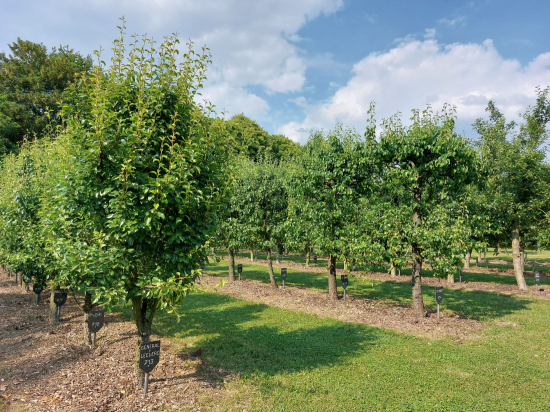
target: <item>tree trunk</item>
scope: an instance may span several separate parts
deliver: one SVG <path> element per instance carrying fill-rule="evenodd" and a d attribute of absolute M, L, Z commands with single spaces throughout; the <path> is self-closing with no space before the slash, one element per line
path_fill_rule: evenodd
<path fill-rule="evenodd" d="M 500 254 L 501 252 L 500 243 L 497 243 L 497 254 Z"/>
<path fill-rule="evenodd" d="M 134 320 L 137 330 L 138 335 L 134 368 L 134 385 L 136 390 L 139 390 L 143 388 L 144 380 L 144 372 L 139 367 L 140 351 L 140 347 L 144 344 L 150 341 L 150 338 L 154 316 L 158 305 L 158 299 L 149 299 L 140 296 L 132 298 L 132 305 Z"/>
<path fill-rule="evenodd" d="M 235 273 L 235 251 L 232 249 L 228 249 L 229 255 L 229 282 L 231 283 L 235 281 L 236 280 Z"/>
<path fill-rule="evenodd" d="M 512 252 L 514 268 L 515 275 L 518 286 L 520 290 L 527 290 L 527 286 L 525 280 L 523 272 L 522 263 L 522 258 L 520 246 L 519 221 L 516 219 L 514 222 L 512 234 Z"/>
<path fill-rule="evenodd" d="M 21 288 L 22 284 L 22 274 L 20 271 L 18 274 L 18 280 L 17 278 L 18 284 Z"/>
<path fill-rule="evenodd" d="M 465 257 L 464 266 L 463 268 L 465 269 L 469 269 L 470 267 L 470 262 L 472 254 L 472 249 L 469 249 Z"/>
<path fill-rule="evenodd" d="M 83 320 L 84 344 L 88 344 L 88 345 L 92 343 L 91 334 L 88 324 L 88 316 L 89 312 L 93 309 L 92 300 L 92 295 L 86 291 L 84 298 L 84 304 L 82 308 L 84 313 Z"/>
<path fill-rule="evenodd" d="M 268 249 L 267 251 L 267 255 L 269 274 L 270 276 L 271 286 L 275 288 L 278 288 L 278 285 L 273 272 L 273 267 L 271 257 L 271 249 Z"/>
<path fill-rule="evenodd" d="M 393 263 L 391 263 L 390 270 L 390 275 L 392 278 L 397 276 L 397 269 Z"/>
<path fill-rule="evenodd" d="M 483 262 L 485 263 L 487 258 L 486 257 L 486 249 L 483 253 Z"/>
<path fill-rule="evenodd" d="M 348 261 L 346 257 L 345 256 L 343 261 L 344 265 L 344 273 L 347 273 L 349 270 L 348 265 Z"/>
<path fill-rule="evenodd" d="M 305 266 L 309 268 L 311 255 L 310 247 L 308 246 L 306 246 L 306 262 Z"/>
<path fill-rule="evenodd" d="M 336 257 L 332 255 L 329 256 L 328 267 L 329 272 L 328 275 L 329 295 L 329 299 L 337 301 L 338 299 L 337 287 L 336 278 Z"/>
<path fill-rule="evenodd" d="M 29 284 L 23 280 L 22 279 L 21 286 L 25 291 L 25 292 L 29 292 Z"/>
<path fill-rule="evenodd" d="M 250 261 L 253 262 L 254 260 L 254 251 L 252 248 L 250 251 Z"/>
<path fill-rule="evenodd" d="M 280 260 L 281 250 L 278 245 L 276 248 L 276 260 L 277 264 L 281 263 Z"/>
<path fill-rule="evenodd" d="M 414 314 L 418 317 L 424 317 L 425 315 L 421 283 L 422 257 L 421 250 L 416 243 L 411 244 L 412 256 L 412 288 L 413 308 Z M 415 203 L 413 216 L 413 220 L 416 227 L 420 227 L 422 223 L 419 215 L 420 193 L 416 193 L 414 201 Z"/>
<path fill-rule="evenodd" d="M 522 259 L 521 260 L 522 272 L 525 272 L 525 266 L 527 259 L 527 252 L 525 249 L 521 247 L 521 242 L 520 244 L 520 249 L 522 253 L 521 254 Z"/>
<path fill-rule="evenodd" d="M 455 280 L 454 273 L 449 273 L 447 279 L 447 283 L 455 284 Z"/>
<path fill-rule="evenodd" d="M 413 255 L 412 270 L 412 286 L 413 308 L 414 314 L 418 317 L 424 317 L 425 313 L 423 299 L 421 283 L 422 257 L 419 248 L 415 245 L 413 245 L 412 251 Z"/>
<path fill-rule="evenodd" d="M 50 297 L 49 314 L 49 323 L 54 324 L 56 323 L 57 317 L 57 307 L 55 304 L 54 299 L 55 291 L 60 289 L 59 288 L 59 287 L 56 283 L 52 282 L 50 284 L 51 293 Z"/>

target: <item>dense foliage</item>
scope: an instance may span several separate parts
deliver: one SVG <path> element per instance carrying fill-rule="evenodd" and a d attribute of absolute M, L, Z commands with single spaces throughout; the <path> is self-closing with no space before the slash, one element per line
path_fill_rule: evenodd
<path fill-rule="evenodd" d="M 59 114 L 63 98 L 62 94 L 67 87 L 74 82 L 80 74 L 89 72 L 92 67 L 92 60 L 90 56 L 84 57 L 67 46 L 53 48 L 49 53 L 44 45 L 18 39 L 17 41 L 9 45 L 11 54 L 0 53 L 0 155 L 5 152 L 13 151 L 26 135 L 31 138 L 43 136 L 46 127 L 59 125 L 61 120 Z"/>

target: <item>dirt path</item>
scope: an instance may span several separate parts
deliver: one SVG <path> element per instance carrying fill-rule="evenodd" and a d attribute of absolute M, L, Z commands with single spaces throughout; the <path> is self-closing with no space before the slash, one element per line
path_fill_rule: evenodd
<path fill-rule="evenodd" d="M 33 305 L 34 294 L 26 293 L 2 272 L 0 276 L 0 342 L 2 349 L 0 353 L 0 403 L 2 411 L 120 411 L 211 410 L 200 404 L 200 398 L 205 397 L 216 405 L 217 401 L 232 395 L 223 387 L 223 381 L 234 379 L 234 375 L 218 370 L 213 370 L 201 360 L 200 354 L 186 353 L 184 348 L 178 348 L 168 339 L 156 336 L 151 339 L 161 339 L 161 360 L 150 376 L 149 394 L 145 397 L 142 391 L 135 392 L 131 384 L 133 372 L 132 364 L 136 345 L 135 326 L 120 315 L 106 314 L 104 328 L 97 333 L 97 347 L 82 344 L 81 312 L 71 297 L 62 308 L 60 325 L 48 324 L 49 290 L 43 290 L 40 306 Z M 239 409 L 246 409 L 243 403 Z"/>
<path fill-rule="evenodd" d="M 477 333 L 486 326 L 479 321 L 461 318 L 457 316 L 448 316 L 445 312 L 441 313 L 441 319 L 437 319 L 436 313 L 429 313 L 429 317 L 420 319 L 414 316 L 412 307 L 376 300 L 348 297 L 346 302 L 341 299 L 335 302 L 328 299 L 328 294 L 312 290 L 296 287 L 289 287 L 274 289 L 270 285 L 251 280 L 244 280 L 241 282 L 227 283 L 222 287 L 217 288 L 217 292 L 229 295 L 237 298 L 266 304 L 277 308 L 295 310 L 318 316 L 322 318 L 329 317 L 346 322 L 357 323 L 389 329 L 414 335 L 438 339 L 450 336 L 460 343 L 464 339 L 477 338 Z M 203 285 L 214 285 L 219 283 L 219 277 L 203 276 Z"/>
<path fill-rule="evenodd" d="M 465 270 L 463 270 L 463 282 L 458 284 L 458 277 L 456 277 L 456 283 L 447 283 L 446 279 L 441 279 L 434 277 L 422 277 L 422 284 L 429 286 L 443 286 L 446 288 L 461 290 L 496 292 L 510 295 L 527 296 L 539 299 L 550 299 L 550 287 L 546 286 L 541 286 L 539 291 L 536 291 L 535 286 L 530 286 L 528 291 L 520 291 L 516 285 L 510 285 L 487 282 L 472 282 L 466 281 L 468 273 L 480 273 L 497 274 L 505 276 L 514 276 L 513 270 L 503 271 L 498 269 L 484 268 L 478 267 Z M 382 281 L 390 281 L 402 283 L 411 283 L 411 276 L 401 276 L 391 277 L 389 274 L 377 272 L 361 272 L 357 271 L 350 274 L 357 277 Z M 326 267 L 307 267 L 303 264 L 291 262 L 277 263 L 273 261 L 273 266 L 278 268 L 283 267 L 290 268 L 304 272 L 315 273 L 328 273 Z M 251 262 L 249 258 L 234 258 L 239 262 L 258 265 L 267 267 L 267 261 L 263 260 L 259 260 Z M 525 277 L 533 277 L 533 272 L 525 272 Z M 337 269 L 337 274 L 341 275 L 345 273 L 343 269 Z M 549 278 L 545 274 L 541 273 L 541 278 Z"/>

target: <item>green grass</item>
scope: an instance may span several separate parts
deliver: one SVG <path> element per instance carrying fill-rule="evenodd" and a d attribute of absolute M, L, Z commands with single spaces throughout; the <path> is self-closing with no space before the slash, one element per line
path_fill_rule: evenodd
<path fill-rule="evenodd" d="M 445 289 L 444 296 L 441 308 L 464 317 L 481 320 L 493 319 L 509 314 L 526 307 L 528 301 L 519 297 L 497 293 L 481 291 L 471 291 L 451 289 Z M 380 281 L 361 278 L 350 275 L 347 293 L 354 296 L 372 299 L 377 299 L 405 305 L 412 305 L 411 288 L 410 284 L 387 281 Z M 328 288 L 327 277 L 326 273 L 315 273 L 298 271 L 288 268 L 287 273 L 286 285 L 313 289 L 326 292 Z M 242 277 L 248 279 L 269 283 L 268 267 L 244 263 Z M 218 263 L 207 265 L 205 269 L 206 273 L 216 276 L 226 277 L 228 272 L 228 261 L 222 261 Z M 436 310 L 435 293 L 435 288 L 423 285 L 423 292 L 426 309 L 431 310 Z M 274 268 L 277 277 L 280 281 L 280 269 Z M 341 293 L 342 291 L 339 277 L 336 282 Z M 499 276 L 503 278 L 516 279 L 509 276 Z M 405 270 L 401 274 L 407 274 Z M 410 268 L 408 273 L 410 277 Z"/>
<path fill-rule="evenodd" d="M 507 253 L 503 247 L 500 254 L 496 255 L 492 251 L 486 252 L 486 260 L 499 260 L 509 262 L 506 264 L 496 264 L 479 262 L 479 267 L 494 268 L 504 270 L 513 268 L 511 249 L 507 248 Z M 534 251 L 536 250 L 527 250 L 527 259 L 528 263 L 525 268 L 525 270 L 531 271 L 533 267 L 531 263 L 534 259 L 538 263 L 550 263 L 550 251 L 544 250 Z M 284 261 L 288 261 L 305 265 L 306 259 L 300 255 L 296 254 L 285 256 Z M 475 268 L 475 258 L 479 256 L 481 260 L 484 256 L 484 254 L 473 251 L 472 256 L 471 268 Z M 327 267 L 327 260 L 318 257 L 317 266 L 322 267 Z M 250 258 L 250 252 L 238 252 L 236 256 L 244 258 Z M 266 260 L 267 256 L 265 252 L 258 251 L 258 260 Z M 535 270 L 542 272 L 548 272 L 548 269 L 540 266 L 535 266 Z M 228 252 L 220 250 L 216 253 L 220 256 L 226 257 Z M 343 269 L 344 265 L 342 261 L 337 261 L 337 268 Z M 276 261 L 276 255 L 273 251 L 271 260 Z M 313 253 L 310 260 L 313 266 Z"/>
<path fill-rule="evenodd" d="M 178 324 L 172 315 L 160 313 L 155 320 L 155 331 L 187 345 L 186 350 L 202 347 L 204 360 L 213 367 L 241 373 L 242 379 L 226 384 L 233 392 L 233 397 L 250 399 L 249 411 L 544 411 L 550 410 L 550 352 L 548 345 L 550 338 L 550 302 L 523 299 L 524 304 L 496 314 L 500 321 L 514 322 L 520 326 L 489 326 L 480 338 L 459 344 L 449 339 L 432 341 L 378 328 L 340 322 L 232 298 L 228 296 L 203 292 L 194 292 L 184 299 L 179 309 L 186 315 Z M 235 409 L 233 402 L 222 403 L 221 408 Z"/>

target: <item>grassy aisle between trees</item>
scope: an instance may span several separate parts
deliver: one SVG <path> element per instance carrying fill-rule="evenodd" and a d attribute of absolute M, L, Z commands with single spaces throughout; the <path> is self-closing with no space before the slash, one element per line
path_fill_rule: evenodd
<path fill-rule="evenodd" d="M 526 307 L 530 301 L 523 298 L 494 292 L 445 289 L 441 309 L 450 314 L 457 314 L 461 316 L 482 321 L 500 317 Z M 389 281 L 389 276 L 387 282 L 360 278 L 350 275 L 347 291 L 348 295 L 372 299 L 378 299 L 401 304 L 412 305 L 411 290 L 410 284 L 393 282 Z M 327 292 L 327 273 L 320 273 L 302 272 L 288 268 L 285 285 L 316 289 L 323 292 Z M 244 263 L 243 268 L 243 278 L 269 283 L 268 267 Z M 228 269 L 228 261 L 207 265 L 205 271 L 213 276 L 227 277 Z M 435 288 L 423 285 L 424 302 L 427 310 L 436 310 L 435 293 Z M 497 277 L 506 280 L 515 278 L 508 276 L 478 274 L 484 278 Z M 338 276 L 337 282 L 339 294 L 344 293 Z M 277 280 L 280 284 L 280 269 L 274 268 Z M 533 279 L 527 279 L 529 285 L 534 284 Z M 467 276 L 473 275 L 468 272 Z M 441 285 L 445 286 L 444 280 Z M 410 278 L 410 268 L 408 274 Z"/>
<path fill-rule="evenodd" d="M 507 262 L 509 263 L 498 263 L 480 262 L 478 266 L 481 268 L 486 268 L 497 269 L 505 271 L 513 268 L 511 252 L 507 253 L 502 253 L 495 257 L 491 252 L 487 254 L 486 261 L 498 260 Z M 534 260 L 538 263 L 550 263 L 550 251 L 544 251 L 536 252 L 528 251 L 528 260 L 525 266 L 525 272 L 532 271 L 533 267 L 532 262 Z M 469 273 L 462 276 L 474 276 L 467 281 L 474 281 L 491 282 L 494 280 L 485 280 L 484 275 L 489 279 L 495 275 L 480 273 Z M 299 264 L 305 264 L 306 259 L 299 255 L 291 254 L 293 255 L 285 256 L 284 261 L 288 261 Z M 503 283 L 516 284 L 515 277 L 509 276 L 511 280 L 499 276 L 500 281 L 494 283 Z M 372 269 L 384 273 L 389 273 L 389 265 L 380 265 Z M 535 270 L 548 275 L 549 268 L 535 265 Z M 423 268 L 422 273 L 427 275 L 432 276 L 433 272 L 429 270 L 430 266 L 428 262 Z M 327 259 L 318 258 L 317 267 L 327 267 Z M 235 255 L 242 258 L 250 258 L 250 252 L 239 252 Z M 474 251 L 471 262 L 471 270 L 476 270 L 475 259 L 477 255 Z M 411 276 L 411 267 L 402 269 L 401 274 Z M 223 251 L 218 251 L 217 255 L 222 258 L 227 259 L 227 252 Z M 336 265 L 337 269 L 343 269 L 345 264 L 341 261 L 337 261 Z M 266 260 L 266 254 L 260 252 L 258 255 L 258 260 Z M 275 252 L 272 256 L 272 261 L 277 261 Z M 311 266 L 313 266 L 313 254 L 311 260 Z M 358 265 L 359 270 L 365 269 Z M 483 255 L 479 255 L 481 260 Z"/>
<path fill-rule="evenodd" d="M 161 313 L 155 323 L 157 332 L 174 339 L 177 343 L 186 345 L 185 351 L 202 348 L 202 359 L 213 367 L 240 373 L 241 379 L 225 384 L 237 399 L 250 399 L 250 410 L 289 411 L 326 411 L 335 410 L 358 411 L 372 410 L 405 411 L 544 411 L 550 409 L 550 331 L 547 326 L 550 319 L 550 302 L 522 299 L 525 303 L 519 307 L 510 307 L 506 313 L 497 314 L 494 319 L 510 326 L 489 326 L 477 339 L 465 340 L 461 345 L 449 339 L 432 341 L 378 328 L 340 322 L 236 299 L 224 295 L 198 291 L 189 295 L 179 307 L 184 316 L 178 324 L 172 316 Z M 223 410 L 231 410 L 231 404 L 221 405 Z M 205 406 L 216 406 L 203 399 Z"/>

